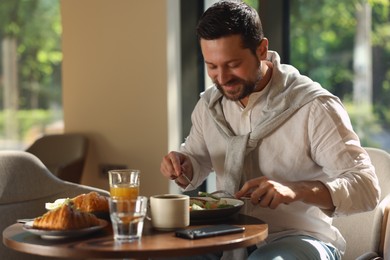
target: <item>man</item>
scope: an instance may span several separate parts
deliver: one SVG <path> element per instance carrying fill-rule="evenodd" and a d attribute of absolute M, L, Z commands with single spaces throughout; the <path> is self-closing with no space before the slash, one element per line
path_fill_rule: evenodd
<path fill-rule="evenodd" d="M 308 78 L 302 75 L 292 66 L 281 64 L 277 52 L 268 51 L 268 41 L 263 35 L 260 19 L 256 11 L 242 2 L 222 1 L 215 4 L 204 13 L 198 25 L 197 32 L 208 74 L 214 85 L 203 93 L 193 112 L 191 132 L 179 152 L 171 152 L 162 159 L 161 171 L 164 176 L 173 180 L 184 190 L 192 189 L 187 180 L 197 187 L 205 180 L 210 172 L 215 171 L 217 180 L 217 189 L 224 189 L 234 193 L 237 198 L 250 194 L 250 207 L 245 213 L 261 219 L 269 224 L 269 235 L 265 243 L 261 245 L 248 257 L 256 259 L 339 259 L 345 248 L 345 242 L 338 230 L 332 226 L 332 216 L 345 215 L 371 210 L 377 205 L 380 191 L 373 167 L 367 154 L 360 144 L 358 136 L 354 133 L 348 116 L 339 99 Z"/>

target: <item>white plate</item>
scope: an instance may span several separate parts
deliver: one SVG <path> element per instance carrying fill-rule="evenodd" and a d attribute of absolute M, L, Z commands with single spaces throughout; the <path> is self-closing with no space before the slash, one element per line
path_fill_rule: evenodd
<path fill-rule="evenodd" d="M 191 221 L 210 221 L 229 218 L 230 217 L 238 212 L 244 204 L 243 200 L 228 198 L 222 198 L 222 200 L 226 200 L 227 204 L 234 206 L 233 207 L 225 208 L 209 209 L 208 211 L 207 209 L 203 210 L 192 210 L 190 213 L 190 217 Z M 215 199 L 208 197 L 192 197 L 189 199 L 196 199 L 210 201 L 215 201 Z"/>
<path fill-rule="evenodd" d="M 24 230 L 33 234 L 41 236 L 41 238 L 46 239 L 61 239 L 66 238 L 77 237 L 89 234 L 97 231 L 102 229 L 107 226 L 108 222 L 104 220 L 100 219 L 99 220 L 100 224 L 98 226 L 94 226 L 86 228 L 71 230 L 53 230 L 41 229 L 33 228 L 33 221 L 30 221 L 24 224 L 23 227 Z"/>

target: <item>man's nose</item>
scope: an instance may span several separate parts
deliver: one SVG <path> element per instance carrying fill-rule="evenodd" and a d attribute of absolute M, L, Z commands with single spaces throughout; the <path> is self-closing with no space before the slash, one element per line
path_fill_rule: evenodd
<path fill-rule="evenodd" d="M 218 70 L 218 74 L 216 78 L 218 83 L 221 85 L 225 85 L 226 83 L 230 81 L 230 72 L 229 74 L 228 70 L 222 68 Z"/>

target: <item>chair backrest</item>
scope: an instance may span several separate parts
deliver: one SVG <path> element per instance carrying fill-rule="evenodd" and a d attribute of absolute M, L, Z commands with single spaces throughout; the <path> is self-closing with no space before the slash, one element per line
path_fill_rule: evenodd
<path fill-rule="evenodd" d="M 383 257 L 385 260 L 389 260 L 390 258 L 390 206 L 386 208 L 386 212 L 387 214 L 384 218 L 383 228 L 382 230 L 383 244 L 383 249 L 384 247 L 383 253 Z M 385 218 L 386 217 L 388 218 Z"/>
<path fill-rule="evenodd" d="M 383 256 L 383 259 L 388 260 L 390 260 L 390 196 L 389 194 L 386 198 L 388 199 L 388 202 L 384 210 L 384 212 L 382 224 L 380 232 L 381 232 L 380 243 L 380 249 Z"/>
<path fill-rule="evenodd" d="M 45 205 L 46 202 L 51 202 L 59 198 L 71 198 L 83 193 L 88 193 L 92 190 L 104 195 L 109 196 L 108 192 L 104 190 L 61 180 L 52 174 L 39 159 L 30 153 L 19 151 L 0 151 L 0 231 L 2 232 L 8 226 L 15 223 L 17 219 L 24 218 L 34 218 L 41 215 L 46 212 Z M 0 253 L 1 259 L 25 260 L 52 259 L 17 252 L 6 247 L 1 242 L 0 247 Z"/>
<path fill-rule="evenodd" d="M 52 135 L 45 135 L 35 141 L 26 151 L 33 154 L 39 158 L 52 173 L 61 179 L 76 183 L 81 183 L 82 174 L 86 159 L 88 146 L 88 139 L 84 136 L 80 134 L 54 134 Z"/>
<path fill-rule="evenodd" d="M 355 259 L 367 252 L 378 252 L 382 253 L 383 248 L 380 248 L 381 241 L 381 226 L 383 218 L 384 210 L 389 202 L 390 195 L 390 154 L 383 150 L 375 148 L 365 147 L 375 168 L 381 190 L 380 204 L 372 211 L 357 214 L 349 216 L 335 218 L 333 223 L 340 231 L 346 240 L 347 244 L 347 248 L 343 259 L 349 260 L 350 259 Z"/>

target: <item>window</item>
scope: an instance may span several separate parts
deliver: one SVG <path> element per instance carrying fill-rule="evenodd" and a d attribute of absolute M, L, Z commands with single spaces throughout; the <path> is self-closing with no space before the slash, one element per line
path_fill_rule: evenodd
<path fill-rule="evenodd" d="M 362 145 L 382 148 L 389 151 L 390 147 L 390 91 L 390 16 L 389 2 L 380 0 L 348 0 L 344 1 L 332 0 L 313 1 L 307 0 L 290 0 L 290 28 L 289 32 L 290 38 L 290 63 L 299 69 L 301 73 L 307 75 L 314 80 L 319 82 L 322 86 L 341 98 L 349 113 L 355 130 L 361 139 Z"/>
<path fill-rule="evenodd" d="M 0 7 L 0 117 L 0 149 L 23 149 L 43 133 L 62 132 L 61 76 L 61 63 L 62 59 L 61 42 L 60 0 L 2 0 Z"/>

